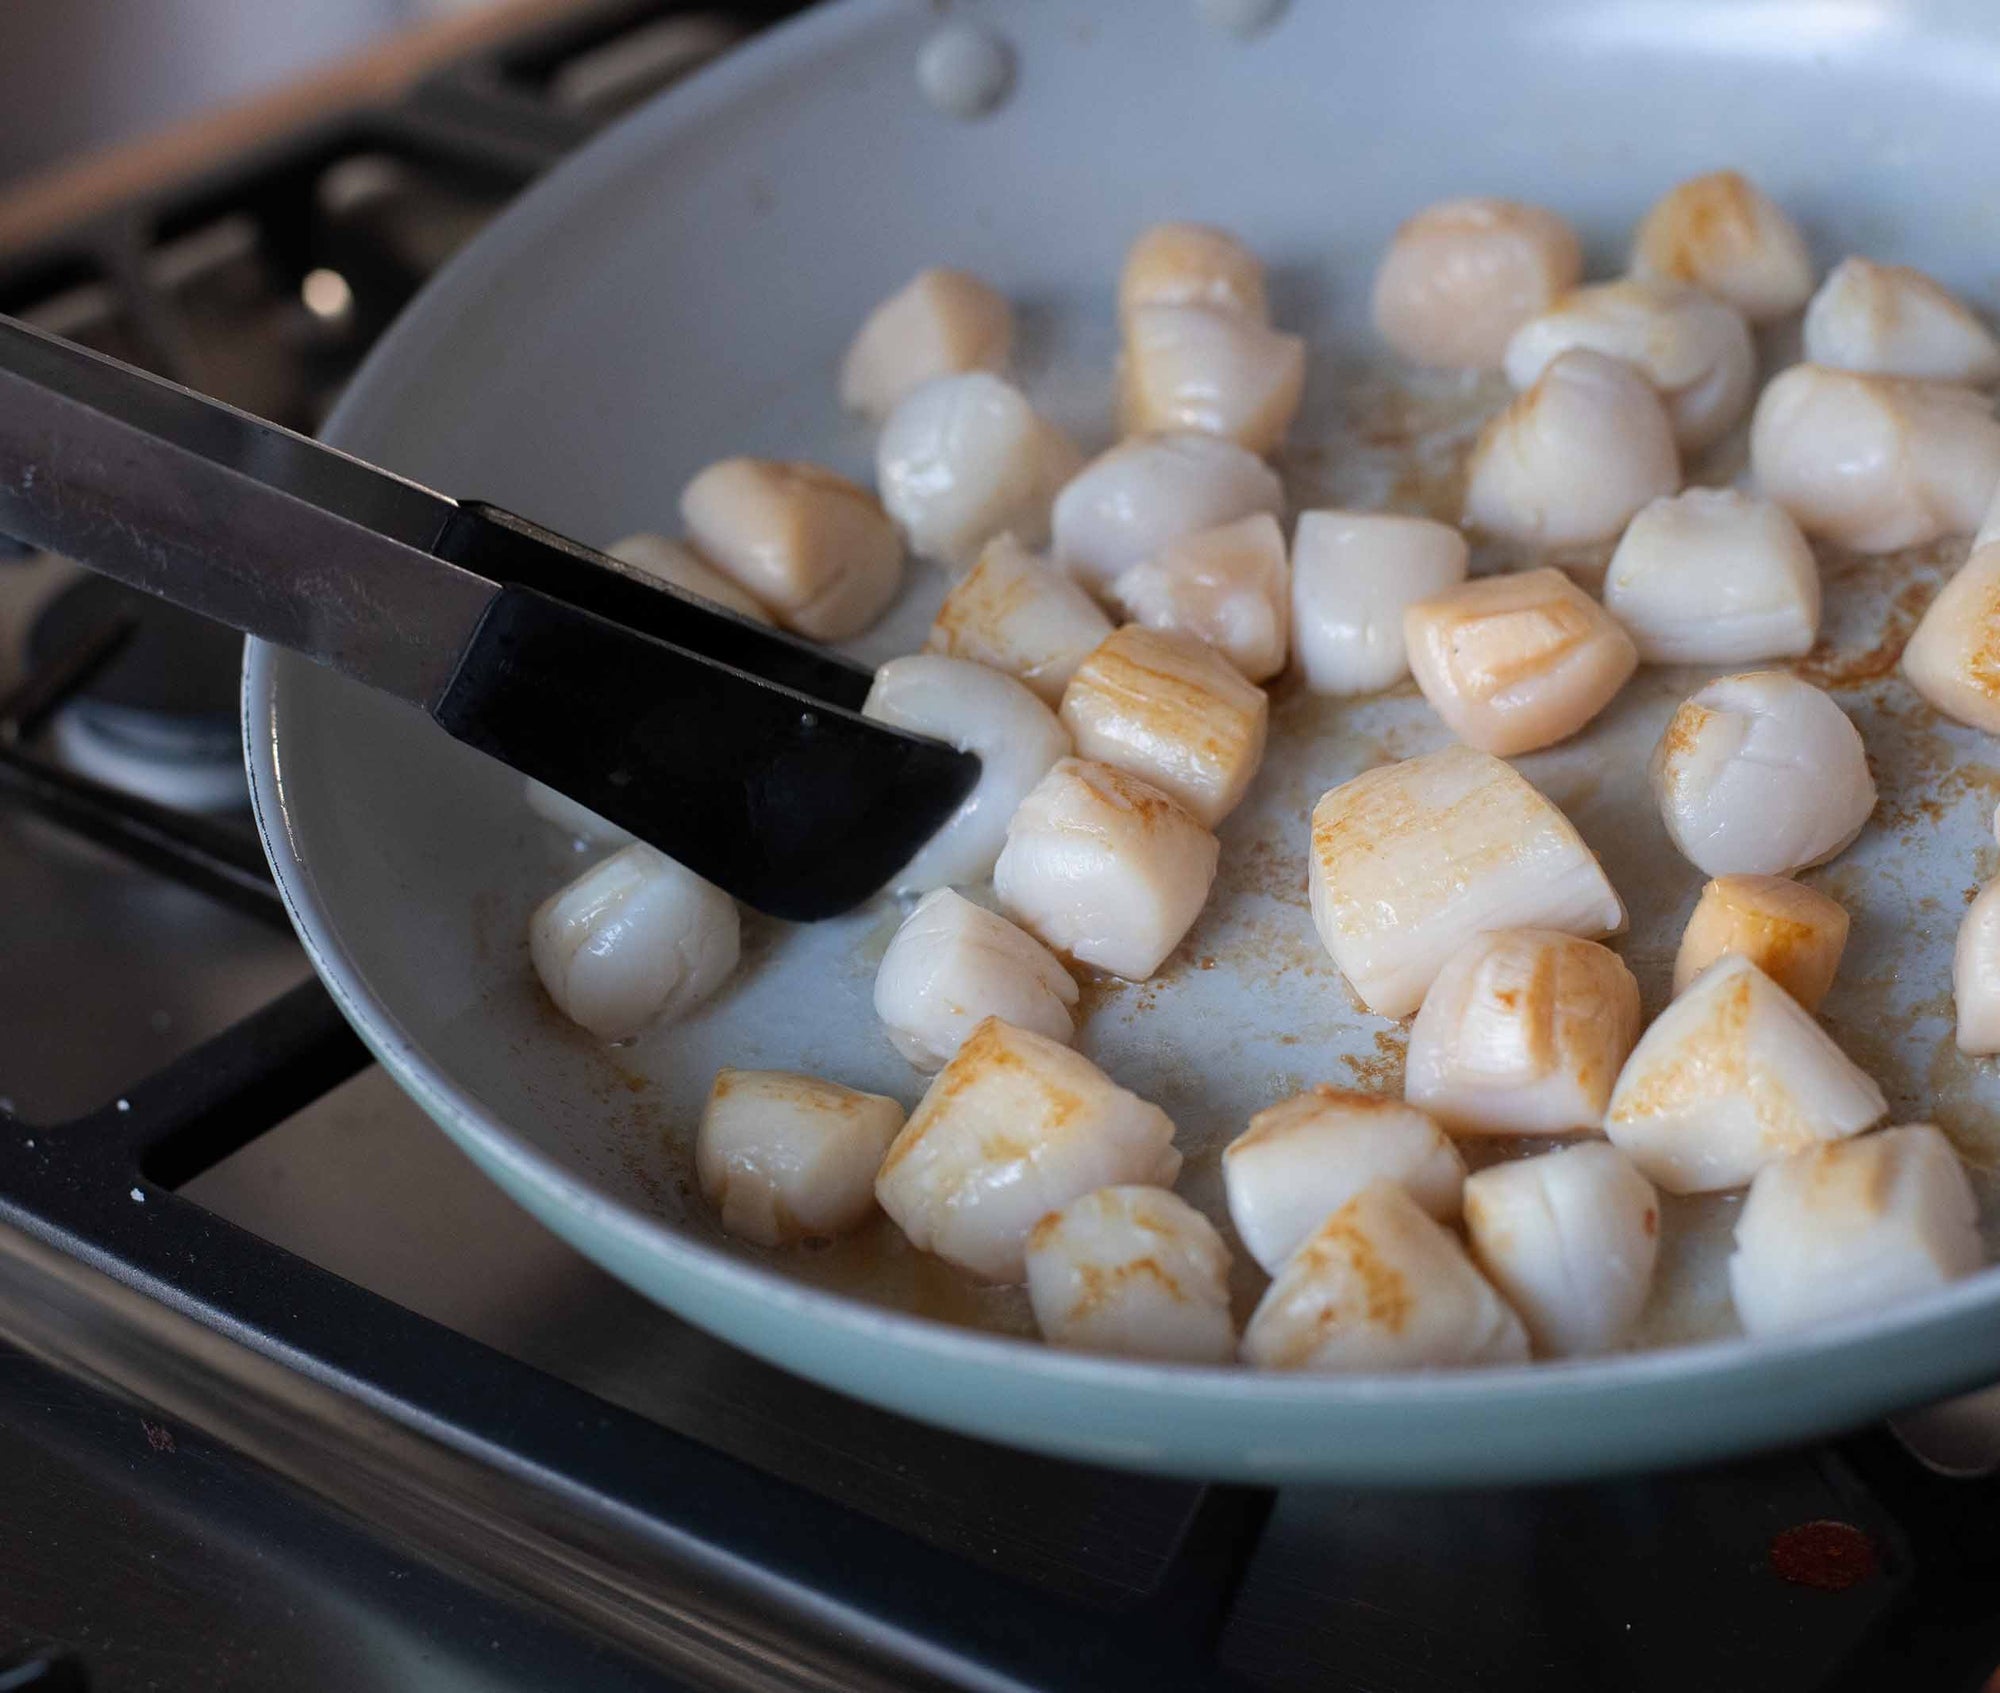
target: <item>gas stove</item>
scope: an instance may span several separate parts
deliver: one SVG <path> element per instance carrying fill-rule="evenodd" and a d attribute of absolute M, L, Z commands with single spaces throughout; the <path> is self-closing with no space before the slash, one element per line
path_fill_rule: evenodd
<path fill-rule="evenodd" d="M 652 1307 L 557 1242 L 485 1182 L 371 1062 L 304 964 L 243 813 L 232 639 L 40 556 L 0 553 L 0 1485 L 0 1689 L 848 1688 L 1376 1690 L 1985 1688 L 2000 1661 L 1993 1419 L 1963 1408 L 1890 1432 L 1693 1472 L 1563 1488 L 1429 1493 L 1202 1487 L 1032 1457 L 906 1422 L 788 1377 Z M 536 175 L 620 112 L 788 7 L 693 13 L 652 0 L 583 4 L 433 69 L 392 99 L 319 117 L 0 249 L 0 308 L 295 427 L 314 428 L 369 344 L 431 272 Z"/>

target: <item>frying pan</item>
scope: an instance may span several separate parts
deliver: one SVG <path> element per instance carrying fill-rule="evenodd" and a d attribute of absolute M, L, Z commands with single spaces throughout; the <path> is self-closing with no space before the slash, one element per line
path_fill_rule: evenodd
<path fill-rule="evenodd" d="M 1007 40 L 1017 73 L 1010 98 L 976 123 L 947 118 L 920 95 L 913 62 L 942 13 L 926 0 L 844 0 L 774 31 L 613 130 L 527 195 L 439 277 L 380 346 L 327 430 L 333 442 L 439 487 L 496 501 L 593 543 L 672 524 L 677 488 L 725 452 L 808 457 L 866 476 L 871 436 L 836 411 L 834 361 L 867 307 L 925 263 L 958 263 L 992 278 L 1021 308 L 1020 380 L 1040 405 L 1094 446 L 1110 438 L 1111 290 L 1125 244 L 1148 221 L 1187 216 L 1233 226 L 1273 263 L 1275 315 L 1316 347 L 1307 408 L 1284 467 L 1297 503 L 1348 501 L 1450 512 L 1454 456 L 1497 397 L 1489 381 L 1396 378 L 1375 367 L 1365 326 L 1366 279 L 1400 216 L 1451 193 L 1504 193 L 1555 205 L 1581 227 L 1597 274 L 1614 274 L 1635 217 L 1671 181 L 1727 163 L 1750 171 L 1803 220 L 1822 263 L 1853 249 L 1924 266 L 1979 299 L 2000 244 L 1988 138 L 2000 86 L 2000 41 L 1978 0 L 1440 1 L 1404 8 L 1299 0 L 1262 36 L 1231 38 L 1183 0 L 953 7 Z M 524 956 L 527 913 L 583 860 L 521 806 L 517 780 L 395 703 L 253 643 L 243 697 L 253 796 L 275 874 L 313 963 L 375 1054 L 473 1161 L 556 1233 L 652 1298 L 767 1360 L 898 1411 L 1016 1444 L 1154 1470 L 1266 1480 L 1460 1481 L 1564 1477 L 1691 1460 L 1835 1429 L 2000 1376 L 2000 1273 L 1787 1341 L 1749 1345 L 1733 1332 L 1722 1274 L 1736 1197 L 1670 1203 L 1646 1349 L 1598 1362 L 1348 1379 L 1139 1364 L 1065 1354 L 1033 1342 L 1018 1291 L 976 1288 L 879 1228 L 817 1252 L 763 1253 L 723 1240 L 692 1188 L 689 1148 L 709 1078 L 720 1063 L 805 1069 L 914 1102 L 922 1087 L 875 1027 L 868 987 L 897 914 L 884 906 L 808 928 L 748 919 L 741 976 L 697 1017 L 608 1050 L 562 1022 L 543 1001 Z M 1219 1215 L 1215 1155 L 1252 1110 L 1315 1080 L 1395 1087 L 1402 1031 L 1359 1010 L 1313 938 L 1304 903 L 1305 813 L 1320 792 L 1365 766 L 1441 745 L 1444 733 L 1412 692 L 1347 706 L 1279 688 L 1272 754 L 1249 803 L 1223 828 L 1224 871 L 1209 912 L 1155 983 L 1087 989 L 1083 1049 L 1178 1121 L 1193 1197 Z M 1881 777 L 1882 811 L 1859 847 L 1814 877 L 1855 911 L 1847 968 L 1823 1014 L 1905 1119 L 1934 1117 L 1966 1153 L 1992 1219 L 2000 1084 L 1951 1048 L 1947 956 L 1966 893 L 1996 866 L 1988 744 L 1934 718 L 1892 674 L 1894 645 L 1964 543 L 1878 562 L 1827 557 L 1828 649 L 1806 665 L 1857 717 Z M 1647 671 L 1584 738 L 1519 762 L 1578 822 L 1633 908 L 1625 950 L 1655 1011 L 1700 877 L 1671 851 L 1644 789 L 1644 752 L 1696 672 Z M 870 660 L 918 646 L 942 582 L 919 568 L 900 607 L 852 651 Z"/>

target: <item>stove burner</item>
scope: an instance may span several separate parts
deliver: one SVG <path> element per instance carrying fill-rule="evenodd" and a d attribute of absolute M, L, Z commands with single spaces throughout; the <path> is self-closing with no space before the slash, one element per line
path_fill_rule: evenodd
<path fill-rule="evenodd" d="M 51 726 L 52 744 L 65 764 L 93 778 L 160 804 L 200 812 L 227 811 L 247 804 L 237 707 L 242 640 L 238 633 L 103 578 L 90 577 L 63 591 L 40 613 L 28 637 L 28 656 L 34 667 L 49 663 L 105 628 L 123 624 L 132 630 L 122 649 L 58 712 Z"/>

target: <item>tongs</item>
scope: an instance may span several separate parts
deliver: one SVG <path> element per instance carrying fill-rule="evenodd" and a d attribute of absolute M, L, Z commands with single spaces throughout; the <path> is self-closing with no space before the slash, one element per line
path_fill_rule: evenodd
<path fill-rule="evenodd" d="M 5 317 L 0 317 L 0 531 L 303 656 L 418 707 L 455 739 L 550 785 L 763 911 L 802 921 L 841 913 L 880 888 L 953 812 L 978 778 L 975 756 L 860 716 L 872 674 L 845 659 L 677 590 L 496 505 L 452 499 L 302 436 Z"/>

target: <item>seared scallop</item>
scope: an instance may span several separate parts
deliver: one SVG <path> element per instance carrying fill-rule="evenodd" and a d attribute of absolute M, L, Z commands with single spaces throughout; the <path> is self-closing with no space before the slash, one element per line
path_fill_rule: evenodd
<path fill-rule="evenodd" d="M 654 533 L 642 532 L 625 537 L 605 549 L 610 556 L 680 590 L 712 602 L 755 622 L 768 625 L 773 622 L 771 615 L 745 588 L 685 545 Z"/>
<path fill-rule="evenodd" d="M 1405 613 L 1405 639 L 1411 671 L 1429 703 L 1462 740 L 1482 750 L 1505 757 L 1549 746 L 1578 732 L 1612 700 L 1637 668 L 1638 656 L 1632 640 L 1615 619 L 1559 569 L 1546 569 L 1478 578 L 1411 605 Z"/>
<path fill-rule="evenodd" d="M 1228 1290 L 1230 1254 L 1212 1223 L 1180 1198 L 1158 1186 L 1116 1186 L 1093 1190 L 1041 1219 L 1029 1234 L 1025 1258 L 1029 1297 L 1041 1334 L 1052 1345 L 1074 1350 L 1181 1363 L 1224 1363 L 1233 1359 L 1236 1343 Z"/>
<path fill-rule="evenodd" d="M 1292 575 L 1292 638 L 1295 661 L 1308 689 L 1319 694 L 1363 694 L 1389 688 L 1409 673 L 1403 615 L 1413 603 L 1441 594 L 1466 580 L 1469 554 L 1464 537 L 1451 526 L 1416 517 L 1317 509 L 1300 514 L 1295 533 Z"/>
<path fill-rule="evenodd" d="M 2000 734 L 2000 595 L 2000 544 L 1989 544 L 1976 549 L 1929 605 L 1903 651 L 1903 673 L 1920 694 L 1945 715 L 1990 734 Z"/>
<path fill-rule="evenodd" d="M 1638 985 L 1620 958 L 1598 943 L 1547 929 L 1507 929 L 1476 935 L 1443 964 L 1412 1024 L 1407 1055 L 1404 1096 L 1457 1135 L 1546 1135 L 1598 1129 L 1614 1083 L 1639 1034 L 1641 1017 Z"/>
<path fill-rule="evenodd" d="M 1400 226 L 1375 275 L 1372 304 L 1375 329 L 1402 355 L 1424 366 L 1499 369 L 1514 333 L 1578 283 L 1582 269 L 1581 248 L 1573 231 L 1558 215 L 1543 208 L 1503 199 L 1469 198 L 1436 203 Z"/>
<path fill-rule="evenodd" d="M 1110 766 L 1082 759 L 1065 759 L 1056 765 L 1014 813 L 994 875 L 995 890 L 1006 913 L 1057 952 L 1120 977 L 1138 981 L 1153 974 L 1177 946 L 1202 909 L 1214 878 L 1220 852 L 1216 837 L 1178 803 L 1149 783 Z"/>
<path fill-rule="evenodd" d="M 1689 283 L 1735 307 L 1754 324 L 1785 316 L 1803 306 L 1813 291 L 1813 268 L 1805 243 L 1793 222 L 1761 190 L 1735 170 L 1721 170 L 1678 184 L 1650 209 L 1638 231 L 1631 259 L 1632 274 Z"/>
<path fill-rule="evenodd" d="M 847 350 L 839 373 L 842 404 L 880 421 L 913 391 L 936 378 L 980 370 L 997 372 L 1005 368 L 1013 335 L 1012 311 L 1004 297 L 979 278 L 961 270 L 930 267 L 874 309 Z"/>
<path fill-rule="evenodd" d="M 1779 505 L 1734 489 L 1692 488 L 1651 502 L 1632 519 L 1613 554 L 1604 582 L 1603 605 L 1631 635 L 1641 660 L 1648 663 L 1740 664 L 1805 655 L 1817 638 L 1821 609 L 1820 581 L 1814 554 L 1794 521 Z"/>
<path fill-rule="evenodd" d="M 1942 1133 L 1931 1125 L 1911 1125 L 1797 1153 L 1761 1171 L 1752 1186 L 1735 1231 L 1736 1249 L 1728 1268 L 1738 1318 L 1752 1336 L 1781 1333 L 1887 1308 L 1936 1290 L 1979 1269 L 1984 1259 L 1973 1192 L 1956 1154 Z"/>
<path fill-rule="evenodd" d="M 1128 624 L 1111 635 L 1079 666 L 1063 696 L 1059 715 L 1080 756 L 1108 764 L 1144 779 L 1180 803 L 1205 826 L 1213 828 L 1242 800 L 1262 758 L 1267 730 L 1268 698 L 1216 651 L 1193 637 Z"/>
<path fill-rule="evenodd" d="M 1307 367 L 1305 342 L 1232 309 L 1201 305 L 1146 305 L 1127 314 L 1120 371 L 1122 423 L 1127 432 L 1141 434 L 1180 430 L 1196 431 L 1232 440 L 1255 454 L 1269 454 L 1281 443 L 1299 409 Z"/>
<path fill-rule="evenodd" d="M 1393 1182 L 1376 1182 L 1328 1217 L 1282 1265 L 1246 1327 L 1241 1349 L 1244 1361 L 1263 1368 L 1341 1372 L 1520 1363 L 1529 1357 L 1528 1339 L 1519 1318 L 1478 1271 L 1457 1239 Z"/>
<path fill-rule="evenodd" d="M 737 908 L 726 893 L 650 846 L 635 842 L 603 860 L 545 901 L 529 920 L 531 960 L 550 998 L 565 1015 L 604 1041 L 628 1040 L 657 1020 L 680 1017 L 711 996 L 737 965 L 740 941 Z"/>
<path fill-rule="evenodd" d="M 1220 652 L 1250 683 L 1263 683 L 1284 668 L 1288 645 L 1291 586 L 1283 532 L 1270 514 L 1260 514 L 1168 543 L 1160 552 L 1120 574 L 1110 596 L 1130 621 L 1151 629 L 1193 636 Z"/>
<path fill-rule="evenodd" d="M 1055 707 L 1079 663 L 1112 632 L 1113 625 L 1083 588 L 1007 534 L 988 542 L 974 567 L 948 591 L 927 638 L 926 649 L 979 663 L 1021 681 L 1049 706 Z"/>
<path fill-rule="evenodd" d="M 1309 892 L 1315 925 L 1331 956 L 1370 1011 L 1394 1018 L 1416 1011 L 1446 961 L 1476 934 L 1494 930 L 1536 926 L 1593 939 L 1625 928 L 1625 909 L 1597 860 L 1561 811 L 1506 763 L 1469 747 L 1455 746 L 1365 772 L 1324 795 L 1313 810 Z"/>
<path fill-rule="evenodd" d="M 1085 1058 L 1060 1043 L 989 1017 L 977 1025 L 936 1079 L 889 1150 L 875 1182 L 878 1201 L 915 1245 L 990 1281 L 1016 1283 L 1024 1280 L 1027 1236 L 1043 1217 L 1096 1188 L 1128 1184 L 1172 1185 L 1182 1162 L 1172 1144 L 1175 1126 L 1161 1109 L 1120 1088 Z"/>
<path fill-rule="evenodd" d="M 1834 268 L 1808 305 L 1802 329 L 1805 359 L 1820 365 L 1866 373 L 1981 385 L 2000 380 L 2000 342 L 1970 309 L 1932 278 L 1910 267 L 1880 264 L 1852 256 Z"/>
<path fill-rule="evenodd" d="M 1887 1109 L 1883 1094 L 1792 997 L 1743 957 L 1732 954 L 1719 959 L 1681 993 L 1644 1033 L 1620 1075 L 1605 1118 L 1607 1136 L 1655 1183 L 1673 1193 L 1707 1192 L 1742 1186 L 1768 1164 L 1819 1143 L 1848 1138 L 1880 1121 Z"/>
<path fill-rule="evenodd" d="M 1269 321 L 1263 265 L 1254 253 L 1227 231 L 1195 223 L 1175 222 L 1154 225 L 1141 234 L 1128 251 L 1119 287 L 1119 313 L 1124 321 L 1141 308 L 1196 306 L 1229 311 L 1259 323 Z"/>
<path fill-rule="evenodd" d="M 2000 1053 L 2000 881 L 1985 886 L 1968 907 L 1958 929 L 1954 953 L 1953 980 L 1957 1043 L 1961 1051 L 1982 1056 Z"/>
<path fill-rule="evenodd" d="M 990 1015 L 1011 1025 L 1065 1043 L 1071 1039 L 1078 988 L 1066 968 L 1040 942 L 1006 919 L 970 901 L 950 888 L 939 888 L 922 899 L 901 926 L 885 952 L 875 978 L 874 1007 L 896 1049 L 920 1070 L 935 1071 L 956 1052 L 973 1028 Z"/>
<path fill-rule="evenodd" d="M 714 1078 L 697 1139 L 696 1164 L 701 1191 L 728 1233 L 770 1248 L 845 1233 L 865 1222 L 875 1212 L 874 1181 L 885 1154 L 905 1119 L 898 1102 L 804 1074 L 724 1068 Z"/>
<path fill-rule="evenodd" d="M 1294 1250 L 1322 1221 L 1375 1181 L 1390 1181 L 1404 1188 L 1428 1214 L 1446 1223 L 1457 1219 L 1465 1176 L 1464 1160 L 1436 1122 L 1415 1106 L 1389 1098 L 1323 1085 L 1309 1089 L 1253 1115 L 1246 1130 L 1223 1150 L 1222 1168 L 1230 1216 L 1247 1250 L 1268 1273 L 1275 1274 Z"/>
<path fill-rule="evenodd" d="M 1784 877 L 1740 874 L 1720 877 L 1706 884 L 1683 934 L 1674 966 L 1674 990 L 1678 995 L 1723 954 L 1736 953 L 1754 964 L 1809 1011 L 1815 1011 L 1832 985 L 1851 924 L 1846 909 L 1825 895 Z"/>
<path fill-rule="evenodd" d="M 1545 1356 L 1593 1355 L 1613 1350 L 1629 1336 L 1648 1298 L 1657 1257 L 1660 1219 L 1657 1193 L 1621 1151 L 1605 1143 L 1590 1143 L 1486 1168 L 1467 1180 L 1463 1198 L 1473 1258 L 1522 1319 L 1538 1353 Z"/>
<path fill-rule="evenodd" d="M 1684 702 L 1671 718 L 1653 757 L 1653 787 L 1669 834 L 1683 854 L 1706 874 L 1790 875 L 1835 857 L 1857 837 L 1873 811 L 1877 794 L 1859 731 L 1828 694 L 1788 673 L 1771 671 L 1715 678 Z"/>
<path fill-rule="evenodd" d="M 1070 752 L 1069 737 L 1052 712 L 1021 683 L 966 660 L 916 653 L 881 665 L 862 709 L 864 716 L 944 741 L 978 756 L 981 768 L 976 784 L 954 813 L 899 873 L 894 884 L 898 892 L 921 892 L 952 883 L 977 883 L 990 875 L 1016 807 L 1049 770 Z"/>

